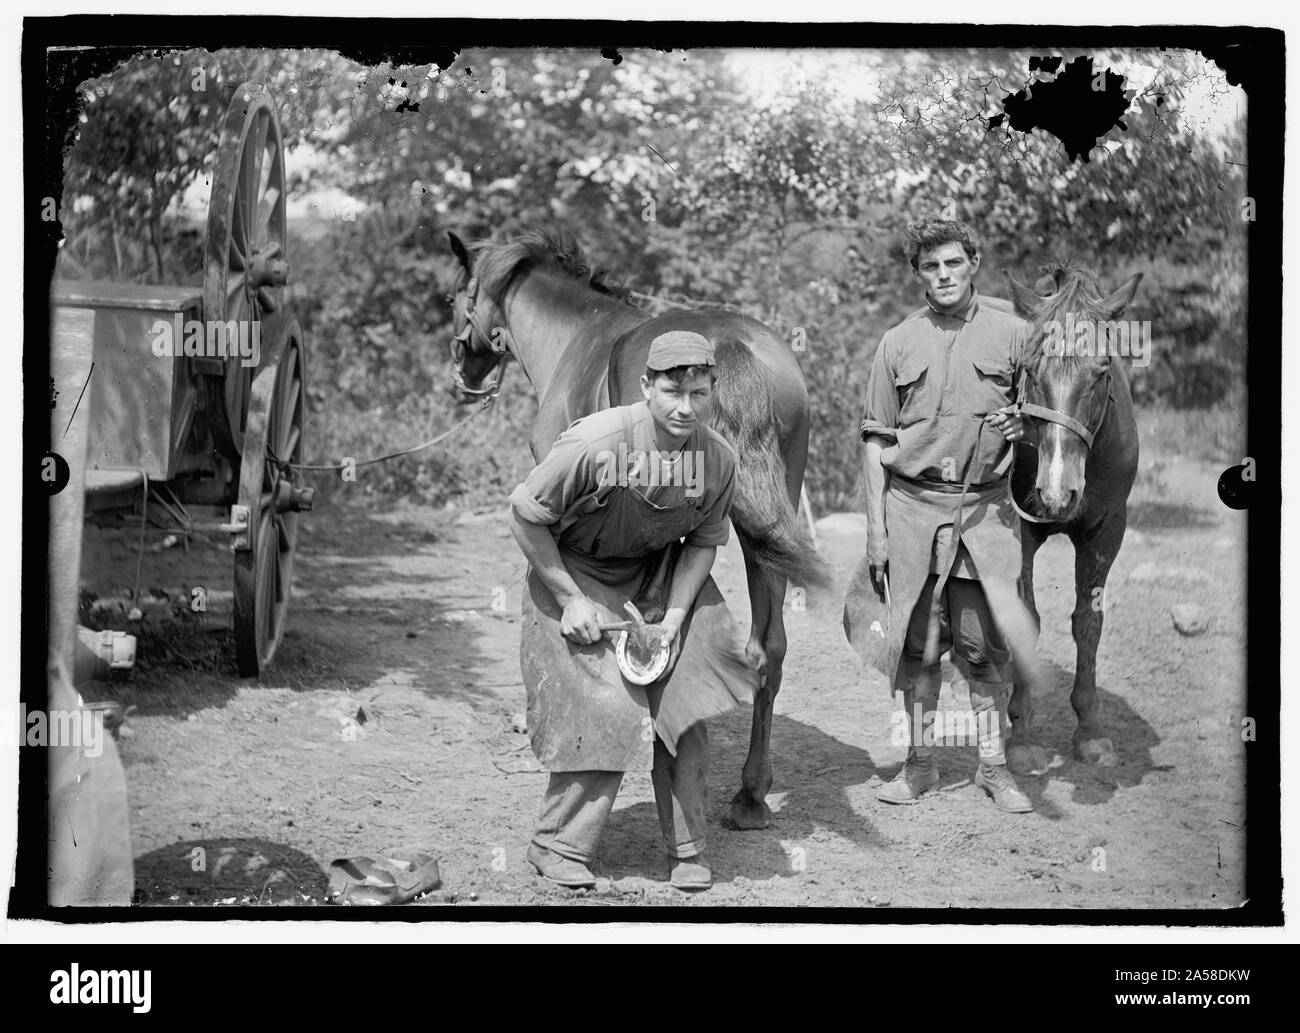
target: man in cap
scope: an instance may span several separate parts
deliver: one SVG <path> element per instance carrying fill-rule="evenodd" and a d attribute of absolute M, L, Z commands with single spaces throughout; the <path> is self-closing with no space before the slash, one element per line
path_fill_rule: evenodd
<path fill-rule="evenodd" d="M 735 466 L 733 449 L 707 423 L 716 382 L 713 345 L 693 330 L 673 330 L 654 337 L 649 346 L 639 402 L 594 413 L 573 423 L 512 495 L 512 530 L 530 566 L 524 601 L 520 662 L 528 698 L 528 725 L 534 753 L 551 774 L 527 860 L 545 879 L 570 888 L 595 885 L 591 865 L 625 770 L 650 767 L 672 885 L 685 891 L 707 889 L 713 880 L 704 857 L 708 735 L 701 714 L 720 713 L 751 694 L 757 677 L 744 659 L 738 630 L 709 574 L 718 546 L 726 544 Z M 623 678 L 604 626 L 628 619 L 624 604 L 656 596 L 653 586 L 660 572 L 670 575 L 659 629 L 671 649 L 667 672 L 643 688 Z"/>
<path fill-rule="evenodd" d="M 1024 434 L 1013 402 L 1029 328 L 1025 321 L 980 297 L 972 284 L 981 259 L 974 231 L 957 220 L 928 219 L 909 227 L 905 252 L 917 281 L 926 288 L 925 306 L 885 333 L 875 355 L 862 423 L 868 523 L 868 551 L 846 607 L 846 629 L 851 621 L 855 592 L 873 591 L 889 609 L 885 672 L 902 696 L 908 737 L 907 759 L 896 777 L 882 788 L 877 798 L 891 804 L 911 803 L 939 782 L 932 729 L 940 692 L 940 653 L 950 650 L 969 687 L 980 756 L 975 781 L 1003 811 L 1028 812 L 1034 805 L 1007 772 L 1004 741 L 1008 726 L 1010 653 L 1002 632 L 1018 619 L 1014 583 L 1020 564 L 1019 526 L 1008 496 L 1008 451 Z"/>

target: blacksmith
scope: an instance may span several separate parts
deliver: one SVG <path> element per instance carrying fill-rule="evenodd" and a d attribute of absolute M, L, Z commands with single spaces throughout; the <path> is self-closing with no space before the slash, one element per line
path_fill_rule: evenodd
<path fill-rule="evenodd" d="M 524 599 L 520 662 L 528 700 L 528 726 L 534 752 L 551 776 L 527 859 L 542 877 L 569 888 L 595 885 L 591 865 L 625 771 L 650 768 L 672 885 L 686 891 L 707 889 L 713 880 L 704 855 L 708 736 L 701 714 L 718 714 L 751 697 L 758 677 L 744 659 L 740 633 L 709 575 L 718 546 L 726 544 L 736 457 L 725 439 L 706 425 L 716 381 L 713 344 L 697 332 L 673 331 L 657 336 L 650 345 L 640 402 L 597 412 L 573 423 L 512 495 L 512 528 L 530 566 Z M 659 625 L 672 644 L 669 668 L 658 680 L 642 688 L 622 677 L 610 640 L 600 625 L 628 619 L 625 603 L 654 608 L 652 582 L 659 571 L 671 574 L 661 600 Z"/>
<path fill-rule="evenodd" d="M 980 755 L 975 781 L 1003 811 L 1026 812 L 1034 807 L 1005 767 L 1011 659 L 1004 636 L 1021 560 L 1018 523 L 1007 493 L 1009 452 L 1023 436 L 1021 418 L 1015 410 L 1015 388 L 1029 334 L 1026 322 L 980 298 L 973 285 L 981 258 L 975 233 L 959 220 L 928 219 L 909 227 L 905 253 L 915 277 L 925 289 L 925 305 L 885 333 L 875 355 L 861 427 L 864 441 L 868 528 L 867 565 L 871 589 L 890 609 L 887 673 L 905 708 L 909 745 L 904 767 L 877 795 L 886 803 L 911 803 L 939 782 L 931 729 L 940 693 L 940 654 L 949 651 L 968 684 Z"/>

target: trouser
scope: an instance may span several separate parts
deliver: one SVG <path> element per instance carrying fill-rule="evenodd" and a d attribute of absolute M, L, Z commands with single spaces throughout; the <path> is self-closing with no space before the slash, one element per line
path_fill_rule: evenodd
<path fill-rule="evenodd" d="M 667 853 L 674 858 L 688 858 L 703 852 L 705 845 L 705 817 L 708 770 L 706 723 L 698 722 L 679 737 L 675 759 L 657 736 L 654 744 L 652 778 L 660 824 Z M 594 859 L 603 830 L 610 814 L 624 773 L 615 771 L 552 772 L 532 842 L 563 856 L 587 863 Z"/>
<path fill-rule="evenodd" d="M 955 663 L 967 680 L 982 764 L 1004 765 L 1009 696 L 1003 672 L 1011 656 L 993 620 L 980 581 L 950 575 L 939 608 L 939 654 L 951 649 Z M 930 755 L 922 722 L 932 721 L 939 697 L 940 666 L 923 664 L 929 613 L 938 575 L 931 573 L 927 579 L 909 622 L 903 648 L 901 686 L 909 733 L 909 759 L 927 759 Z"/>

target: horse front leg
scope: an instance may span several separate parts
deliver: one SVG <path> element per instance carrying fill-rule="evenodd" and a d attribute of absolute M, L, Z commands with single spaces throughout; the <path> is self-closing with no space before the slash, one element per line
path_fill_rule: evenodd
<path fill-rule="evenodd" d="M 1103 766 L 1113 766 L 1117 761 L 1116 752 L 1101 723 L 1096 683 L 1096 656 L 1103 627 L 1106 580 L 1123 536 L 1124 525 L 1122 519 L 1118 526 L 1111 525 L 1092 538 L 1082 533 L 1074 533 L 1076 606 L 1072 616 L 1072 631 L 1076 646 L 1076 673 L 1070 701 L 1078 719 L 1073 739 L 1074 756 L 1079 760 Z"/>
<path fill-rule="evenodd" d="M 786 585 L 784 579 L 775 579 L 760 569 L 746 548 L 744 555 L 751 606 L 751 627 L 745 655 L 759 672 L 759 687 L 755 695 L 749 752 L 742 773 L 742 786 L 733 799 L 723 822 L 724 827 L 735 830 L 757 830 L 767 828 L 771 822 L 771 812 L 765 799 L 773 781 L 770 754 L 770 742 L 774 700 L 780 689 L 787 643 L 783 620 L 782 609 Z"/>
<path fill-rule="evenodd" d="M 654 570 L 643 584 L 634 602 L 647 624 L 656 624 L 663 620 L 666 613 L 671 577 L 680 549 L 680 543 L 671 543 L 664 551 Z"/>
<path fill-rule="evenodd" d="M 1006 752 L 1008 767 L 1017 774 L 1035 774 L 1047 771 L 1050 759 L 1047 750 L 1036 740 L 1033 730 L 1033 705 L 1031 687 L 1022 676 L 1014 679 L 1008 710 L 1011 726 Z M 1047 537 L 1036 525 L 1021 523 L 1022 565 L 1018 585 L 1018 591 L 1037 628 L 1041 628 L 1041 620 L 1037 610 L 1034 591 L 1034 564 L 1036 553 Z"/>

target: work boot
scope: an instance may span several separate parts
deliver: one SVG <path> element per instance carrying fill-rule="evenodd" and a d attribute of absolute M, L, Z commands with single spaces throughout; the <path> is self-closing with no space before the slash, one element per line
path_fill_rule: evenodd
<path fill-rule="evenodd" d="M 560 886 L 576 889 L 593 888 L 596 883 L 595 877 L 585 863 L 564 856 L 531 843 L 526 854 L 526 859 L 536 872 L 548 881 Z"/>
<path fill-rule="evenodd" d="M 1005 764 L 997 765 L 981 763 L 978 767 L 973 782 L 989 795 L 996 806 L 1005 811 L 1016 813 L 1032 812 L 1034 807 L 1029 797 L 1016 785 Z"/>
<path fill-rule="evenodd" d="M 907 760 L 896 776 L 878 791 L 877 800 L 892 804 L 913 804 L 924 793 L 938 784 L 939 776 L 937 764 L 933 755 L 920 756 L 910 752 Z"/>
<path fill-rule="evenodd" d="M 929 669 L 920 668 L 907 671 L 901 688 L 908 734 L 908 751 L 905 763 L 893 780 L 883 786 L 877 793 L 877 800 L 893 804 L 909 804 L 914 802 L 925 792 L 937 785 L 939 778 L 937 764 L 931 751 L 933 732 L 931 726 L 937 706 L 939 693 L 939 672 L 937 668 Z"/>
<path fill-rule="evenodd" d="M 712 885 L 711 871 L 702 854 L 684 858 L 669 858 L 670 874 L 670 882 L 673 887 L 684 892 L 696 892 L 709 889 Z"/>

